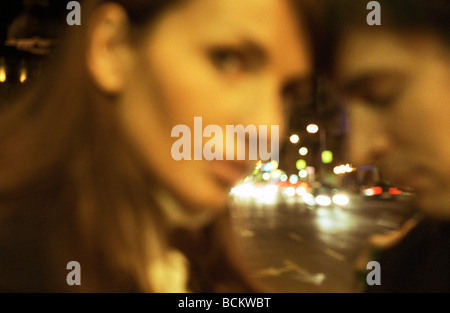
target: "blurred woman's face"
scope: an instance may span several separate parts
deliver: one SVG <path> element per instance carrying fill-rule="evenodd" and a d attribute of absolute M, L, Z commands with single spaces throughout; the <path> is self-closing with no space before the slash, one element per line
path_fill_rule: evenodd
<path fill-rule="evenodd" d="M 393 180 L 395 184 L 414 187 L 420 205 L 424 211 L 434 216 L 450 218 L 450 50 L 437 38 L 429 34 L 399 34 L 387 31 L 382 31 L 371 33 L 355 31 L 343 39 L 337 61 L 338 80 L 347 97 L 349 107 L 351 126 L 351 155 L 356 165 L 378 164 L 385 175 Z"/>
<path fill-rule="evenodd" d="M 179 138 L 171 137 L 172 128 L 178 125 L 187 125 L 191 132 L 191 141 L 194 141 L 194 117 L 201 117 L 203 129 L 208 125 L 220 125 L 225 138 L 226 125 L 261 126 L 279 125 L 281 136 L 285 128 L 285 100 L 305 86 L 311 73 L 311 61 L 310 48 L 305 31 L 298 21 L 293 8 L 287 0 L 194 0 L 185 2 L 164 14 L 153 27 L 149 29 L 134 56 L 134 67 L 123 92 L 120 96 L 119 112 L 127 134 L 152 173 L 183 202 L 191 207 L 209 207 L 215 209 L 223 206 L 226 202 L 230 188 L 241 178 L 249 174 L 256 161 L 226 160 L 227 149 L 235 150 L 235 146 L 224 145 L 221 152 L 224 161 L 192 160 L 175 161 L 171 153 L 172 146 Z M 266 138 L 261 138 L 270 144 L 270 130 Z M 203 138 L 204 145 L 211 138 Z M 236 151 L 231 151 L 231 155 L 236 155 Z"/>

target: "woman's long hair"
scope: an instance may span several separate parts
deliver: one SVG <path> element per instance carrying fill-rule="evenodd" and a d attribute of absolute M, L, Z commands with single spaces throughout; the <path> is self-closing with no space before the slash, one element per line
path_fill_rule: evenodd
<path fill-rule="evenodd" d="M 0 224 L 9 223 L 9 227 L 0 227 L 0 245 L 7 247 L 0 259 L 0 267 L 8 262 L 7 252 L 19 257 L 8 261 L 15 263 L 9 272 L 0 268 L 0 289 L 20 291 L 147 292 L 171 291 L 160 286 L 161 281 L 150 275 L 151 269 L 165 261 L 167 249 L 173 246 L 183 251 L 190 263 L 190 290 L 196 292 L 248 292 L 256 290 L 232 252 L 235 248 L 230 240 L 231 226 L 230 212 L 226 211 L 212 224 L 196 233 L 183 230 L 171 233 L 155 198 L 155 189 L 158 184 L 152 177 L 143 171 L 139 161 L 132 156 L 116 120 L 112 97 L 98 90 L 86 70 L 87 27 L 66 27 L 67 31 L 61 39 L 58 49 L 51 57 L 48 69 L 18 102 L 0 114 Z M 133 28 L 146 25 L 171 6 L 186 0 L 114 0 L 126 9 Z M 81 286 L 68 286 L 65 279 L 69 271 L 65 266 L 72 260 L 81 264 Z M 83 23 L 89 19 L 89 14 L 102 0 L 81 1 Z M 22 250 L 34 251 L 30 275 L 26 276 L 28 258 L 18 251 Z"/>

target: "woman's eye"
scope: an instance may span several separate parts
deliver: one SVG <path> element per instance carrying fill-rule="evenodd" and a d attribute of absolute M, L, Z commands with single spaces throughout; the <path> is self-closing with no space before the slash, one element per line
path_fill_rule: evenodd
<path fill-rule="evenodd" d="M 220 71 L 224 73 L 229 73 L 227 74 L 236 73 L 246 69 L 246 62 L 244 54 L 234 49 L 228 48 L 221 48 L 217 49 L 213 49 L 210 53 L 210 58 L 214 66 Z"/>

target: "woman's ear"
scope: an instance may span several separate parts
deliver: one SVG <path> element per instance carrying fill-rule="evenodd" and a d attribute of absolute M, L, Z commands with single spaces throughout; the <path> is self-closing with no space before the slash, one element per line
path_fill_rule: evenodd
<path fill-rule="evenodd" d="M 106 3 L 99 6 L 91 17 L 89 24 L 87 51 L 87 66 L 89 72 L 99 87 L 104 91 L 111 94 L 119 93 L 123 88 L 132 67 L 133 55 L 128 36 L 129 28 L 129 20 L 126 12 L 120 5 L 112 3 Z"/>

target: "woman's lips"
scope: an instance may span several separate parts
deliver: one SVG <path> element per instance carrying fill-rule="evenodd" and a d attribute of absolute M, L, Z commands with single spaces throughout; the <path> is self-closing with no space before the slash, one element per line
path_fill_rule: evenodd
<path fill-rule="evenodd" d="M 225 161 L 212 161 L 211 166 L 211 170 L 212 174 L 217 181 L 222 185 L 228 188 L 232 187 L 235 184 L 241 179 L 243 178 L 245 174 L 249 173 L 249 168 L 247 162 L 237 161 L 232 161 L 229 160 Z"/>

